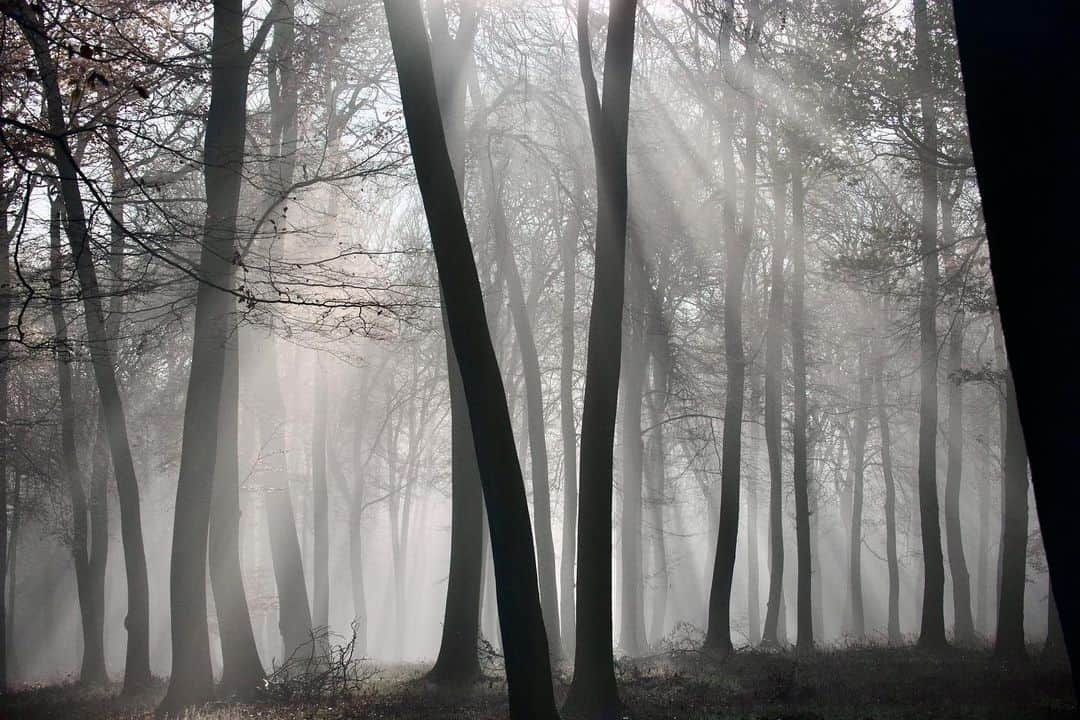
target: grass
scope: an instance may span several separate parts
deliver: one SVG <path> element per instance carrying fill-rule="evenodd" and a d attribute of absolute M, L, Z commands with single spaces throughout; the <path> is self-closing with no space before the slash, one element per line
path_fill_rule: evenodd
<path fill-rule="evenodd" d="M 694 651 L 674 651 L 639 660 L 619 662 L 618 671 L 625 718 L 697 720 L 883 720 L 924 718 L 1049 720 L 1077 717 L 1068 670 L 1063 665 L 1035 660 L 1012 664 L 997 663 L 987 651 L 952 651 L 935 655 L 909 648 L 855 647 L 820 652 L 804 659 L 787 652 L 742 651 L 720 662 Z M 422 679 L 427 666 L 399 665 L 386 667 L 360 691 L 315 703 L 213 704 L 189 711 L 188 720 L 343 720 L 347 718 L 391 718 L 432 720 L 506 718 L 505 681 L 489 676 L 464 692 L 437 691 Z M 0 720 L 134 719 L 151 717 L 165 687 L 156 687 L 137 697 L 118 698 L 117 688 L 90 690 L 71 685 L 29 688 L 0 697 Z M 561 671 L 555 688 L 560 697 L 565 693 L 567 678 Z"/>

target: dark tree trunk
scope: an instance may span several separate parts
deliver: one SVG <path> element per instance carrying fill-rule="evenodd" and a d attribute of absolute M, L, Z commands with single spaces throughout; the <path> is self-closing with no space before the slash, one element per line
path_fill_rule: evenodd
<path fill-rule="evenodd" d="M 899 601 L 900 587 L 896 527 L 896 490 L 893 470 L 890 423 L 885 395 L 884 373 L 885 363 L 884 350 L 879 350 L 874 371 L 874 382 L 876 387 L 878 423 L 880 436 L 882 471 L 885 488 L 886 559 L 888 575 L 887 637 L 890 645 L 899 645 L 902 641 L 899 622 Z"/>
<path fill-rule="evenodd" d="M 803 654 L 810 653 L 814 646 L 812 603 L 812 568 L 810 532 L 809 486 L 807 421 L 807 379 L 805 325 L 806 321 L 805 300 L 805 193 L 803 185 L 802 158 L 797 148 L 791 148 L 792 210 L 792 246 L 791 331 L 793 386 L 793 477 L 795 509 L 797 558 L 797 650 Z"/>
<path fill-rule="evenodd" d="M 1070 94 L 1061 92 L 1060 79 L 1078 75 L 1074 30 L 1080 23 L 1080 8 L 1074 3 L 1037 2 L 1018 3 L 954 1 L 954 8 L 973 153 L 987 226 L 991 264 L 1024 435 L 1032 466 L 1032 479 L 1052 585 L 1073 670 L 1074 688 L 1080 687 L 1080 575 L 1075 572 L 1075 550 L 1080 544 L 1080 529 L 1074 516 L 1080 503 L 1080 485 L 1073 481 L 1080 459 L 1080 443 L 1076 442 L 1076 409 L 1080 402 L 1080 377 L 1046 371 L 1045 360 L 1063 349 L 1080 344 L 1074 289 L 1080 285 L 1080 266 L 1073 262 L 1048 262 L 1046 252 L 1033 251 L 1031 240 L 1036 239 L 1048 249 L 1068 253 L 1075 230 L 1075 169 L 1080 157 Z"/>
<path fill-rule="evenodd" d="M 936 476 L 936 448 L 938 417 L 936 304 L 938 292 L 937 206 L 938 202 L 937 149 L 937 124 L 933 82 L 930 31 L 926 0 L 914 0 L 916 52 L 915 84 L 920 96 L 923 131 L 920 165 L 921 200 L 922 210 L 919 246 L 922 267 L 919 318 L 921 344 L 918 466 L 919 508 L 924 568 L 924 582 L 921 626 L 919 647 L 938 649 L 946 646 L 944 619 L 944 566 L 941 538 L 940 516 Z"/>
<path fill-rule="evenodd" d="M 732 133 L 734 100 L 730 97 L 725 102 L 725 116 L 721 121 L 720 149 L 726 189 L 723 200 L 724 231 L 726 252 L 724 275 L 724 333 L 725 361 L 727 374 L 724 417 L 719 530 L 710 592 L 708 625 L 704 647 L 726 654 L 732 650 L 730 614 L 731 593 L 738 537 L 742 426 L 745 387 L 746 361 L 742 330 L 743 286 L 749 245 L 753 237 L 756 202 L 756 166 L 758 146 L 757 104 L 754 100 L 755 44 L 758 32 L 758 7 L 756 2 L 752 10 L 754 26 L 743 62 L 747 68 L 737 74 L 745 96 L 744 115 L 747 143 L 744 171 L 745 195 L 741 230 L 736 232 L 734 144 Z M 721 60 L 726 66 L 730 61 L 730 41 L 733 13 L 728 12 L 721 35 Z M 731 86 L 729 96 L 736 91 Z"/>
<path fill-rule="evenodd" d="M 219 415 L 219 425 L 209 532 L 209 572 L 217 616 L 223 664 L 220 690 L 223 694 L 249 697 L 257 688 L 264 674 L 255 641 L 242 575 L 240 553 L 239 442 L 239 392 L 240 376 L 239 345 L 235 327 L 230 326 L 226 343 Z"/>
<path fill-rule="evenodd" d="M 954 641 L 962 645 L 969 645 L 974 642 L 975 632 L 971 609 L 970 582 L 963 546 L 960 493 L 962 478 L 963 448 L 963 400 L 961 379 L 959 375 L 962 365 L 963 337 L 965 322 L 964 314 L 960 310 L 955 318 L 950 334 L 948 363 L 949 383 L 948 453 L 945 495 L 945 520 L 948 557 L 952 580 L 954 613 Z M 946 218 L 945 226 L 951 222 Z M 947 217 L 950 213 L 942 212 Z"/>
<path fill-rule="evenodd" d="M 314 391 L 314 412 L 312 436 L 313 523 L 314 527 L 313 566 L 314 585 L 313 592 L 313 625 L 323 634 L 329 626 L 330 581 L 329 576 L 329 503 L 327 483 L 327 393 L 325 369 L 318 359 L 315 368 Z"/>
<path fill-rule="evenodd" d="M 483 537 L 486 532 L 483 515 L 483 496 L 463 382 L 444 313 L 451 399 L 451 550 L 445 611 L 439 654 L 428 678 L 437 684 L 451 686 L 468 684 L 478 678 L 481 672 L 478 651 L 480 608 L 483 574 Z"/>
<path fill-rule="evenodd" d="M 626 258 L 626 237 L 628 206 L 627 151 L 630 93 L 637 8 L 637 0 L 613 0 L 609 14 L 602 99 L 598 94 L 588 33 L 588 0 L 580 0 L 577 25 L 579 60 L 586 94 L 597 175 L 597 211 L 594 282 L 588 337 L 582 426 L 577 547 L 579 555 L 576 574 L 577 617 L 574 673 L 565 706 L 568 712 L 588 717 L 606 717 L 617 711 L 618 699 L 614 673 L 611 570 L 612 544 L 611 535 L 614 431 L 618 395 Z"/>
<path fill-rule="evenodd" d="M 112 342 L 108 336 L 97 275 L 91 253 L 89 230 L 84 208 L 76 163 L 69 144 L 62 93 L 56 65 L 50 53 L 49 38 L 38 13 L 24 0 L 3 0 L 0 9 L 18 24 L 33 52 L 44 96 L 47 121 L 51 135 L 53 159 L 58 175 L 59 193 L 65 213 L 65 230 L 76 266 L 80 287 L 93 369 L 107 423 L 110 447 L 117 484 L 121 519 L 121 534 L 125 557 L 128 603 L 125 625 L 128 635 L 124 683 L 124 693 L 133 693 L 151 682 L 149 658 L 149 594 L 144 546 L 141 527 L 139 492 L 126 426 L 126 419 L 115 371 Z"/>
<path fill-rule="evenodd" d="M 479 279 L 442 124 L 423 15 L 418 0 L 386 0 L 385 5 L 415 169 L 428 221 L 451 336 L 465 391 L 491 534 L 511 717 L 518 718 L 557 718 L 551 682 L 550 662 L 538 591 L 535 556 L 526 497 L 501 376 L 489 334 Z"/>
<path fill-rule="evenodd" d="M 1001 546 L 1001 576 L 995 651 L 995 656 L 1006 659 L 1014 659 L 1026 656 L 1024 628 L 1024 603 L 1028 533 L 1028 481 L 1025 436 L 1021 424 L 1013 375 L 1010 368 L 1007 372 L 1007 424 L 1004 454 L 1005 473 L 1003 487 L 1003 522 Z"/>
<path fill-rule="evenodd" d="M 480 606 L 483 574 L 483 497 L 463 383 L 443 303 L 442 320 L 447 359 L 451 414 L 451 547 L 444 620 L 439 653 L 428 679 L 437 684 L 449 686 L 464 685 L 476 679 L 480 673 L 478 650 Z M 464 97 L 467 73 L 474 36 L 477 11 L 474 2 L 463 2 L 457 34 L 451 39 L 445 3 L 441 0 L 428 0 L 428 15 L 431 27 L 432 53 L 438 70 L 435 77 L 443 127 L 459 195 L 464 201 L 465 155 Z M 474 93 L 475 102 L 480 94 Z"/>
<path fill-rule="evenodd" d="M 1067 660 L 1063 629 L 1052 589 L 1048 589 L 1047 634 L 1043 649 L 1043 657 L 1052 662 L 1058 662 Z"/>
<path fill-rule="evenodd" d="M 769 527 L 770 565 L 770 586 L 762 642 L 766 647 L 779 645 L 778 630 L 783 593 L 784 563 L 782 441 L 782 406 L 785 288 L 784 263 L 787 250 L 786 241 L 787 169 L 780 164 L 778 153 L 777 128 L 774 122 L 771 152 L 772 158 L 774 220 L 770 291 L 767 324 L 765 384 L 765 430 L 770 481 Z"/>
<path fill-rule="evenodd" d="M 561 342 L 560 393 L 560 423 L 563 454 L 563 492 L 562 554 L 560 560 L 560 625 L 565 655 L 572 655 L 576 633 L 574 579 L 576 548 L 578 486 L 577 477 L 577 438 L 574 395 L 576 274 L 578 242 L 582 227 L 581 217 L 577 209 L 571 205 L 560 247 L 563 270 L 563 287 L 560 326 Z M 574 200 L 581 198 L 580 178 L 576 178 Z"/>
<path fill-rule="evenodd" d="M 170 575 L 172 650 L 172 675 L 161 709 L 171 713 L 209 698 L 213 690 L 208 631 L 206 587 L 208 541 L 221 420 L 221 414 L 232 298 L 223 288 L 231 287 L 244 156 L 249 59 L 244 47 L 243 10 L 241 0 L 215 0 L 211 54 L 211 98 L 205 138 L 204 177 L 207 199 L 196 303 L 191 367 L 185 408 L 180 467 L 177 490 Z M 229 623 L 228 633 L 251 633 L 249 617 L 243 629 Z M 239 567 L 238 546 L 234 569 Z M 234 493 L 230 487 L 221 493 Z"/>
<path fill-rule="evenodd" d="M 93 634 L 94 624 L 91 614 L 91 608 L 88 545 L 88 503 L 79 466 L 75 434 L 76 413 L 71 369 L 72 353 L 69 345 L 61 291 L 61 213 L 58 199 L 51 200 L 50 227 L 50 312 L 54 326 L 57 381 L 61 412 L 61 465 L 72 514 L 71 550 L 75 569 L 77 593 L 83 637 L 83 653 L 79 681 L 85 685 L 105 682 L 105 665 L 103 645 L 100 639 L 95 642 Z M 6 504 L 3 509 L 6 515 Z"/>
<path fill-rule="evenodd" d="M 853 469 L 852 506 L 850 533 L 849 560 L 850 599 L 853 625 L 852 631 L 855 641 L 862 643 L 865 639 L 865 622 L 861 567 L 862 537 L 862 522 L 865 481 L 865 455 L 872 398 L 872 379 L 866 367 L 866 347 L 860 344 L 858 363 L 858 397 L 853 431 L 851 461 Z"/>

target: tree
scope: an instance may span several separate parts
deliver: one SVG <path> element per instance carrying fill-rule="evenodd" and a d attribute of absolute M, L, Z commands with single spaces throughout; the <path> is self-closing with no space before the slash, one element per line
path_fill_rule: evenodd
<path fill-rule="evenodd" d="M 576 589 L 577 609 L 574 674 L 565 704 L 567 713 L 600 718 L 615 712 L 618 703 L 612 649 L 611 535 L 614 431 L 618 391 L 625 278 L 628 201 L 627 176 L 627 142 L 637 0 L 616 0 L 610 5 L 604 67 L 603 96 L 598 93 L 592 62 L 588 28 L 589 0 L 579 0 L 577 19 L 578 50 L 596 169 L 597 204 L 595 270 L 588 335 L 580 456 Z"/>
<path fill-rule="evenodd" d="M 924 569 L 924 586 L 919 646 L 936 649 L 946 646 L 944 618 L 944 569 L 936 475 L 936 451 L 938 416 L 936 311 L 938 287 L 938 245 L 937 241 L 938 179 L 934 156 L 937 152 L 937 123 L 933 84 L 929 21 L 926 0 L 914 0 L 917 62 L 914 80 L 920 96 L 924 153 L 920 158 L 921 210 L 922 214 L 919 235 L 922 276 L 919 311 L 920 343 L 920 388 L 918 474 L 919 503 Z"/>
<path fill-rule="evenodd" d="M 557 718 L 551 683 L 550 664 L 537 584 L 536 564 L 522 474 L 518 462 L 502 380 L 488 330 L 478 276 L 440 114 L 430 50 L 419 0 L 384 0 L 416 174 L 427 217 L 451 336 L 465 390 L 491 535 L 511 716 L 515 718 Z"/>
<path fill-rule="evenodd" d="M 721 491 L 718 540 L 709 599 L 708 626 L 704 646 L 724 654 L 732 651 L 730 620 L 730 602 L 738 535 L 742 429 L 745 390 L 746 360 L 743 333 L 743 288 L 749 247 L 753 237 L 756 206 L 756 168 L 758 147 L 757 106 L 754 95 L 755 46 L 761 30 L 760 6 L 754 1 L 750 7 L 750 26 L 746 51 L 734 78 L 729 78 L 729 83 L 738 82 L 744 95 L 744 123 L 747 146 L 744 163 L 745 192 L 741 226 L 736 230 L 733 118 L 733 100 L 729 97 L 725 103 L 725 117 L 720 120 L 723 135 L 720 147 L 726 190 L 723 202 L 725 245 L 726 253 L 724 275 L 724 348 L 727 374 L 724 416 Z M 720 55 L 725 65 L 729 63 L 731 32 L 730 24 L 734 21 L 733 3 L 728 2 L 721 34 Z M 729 96 L 737 91 L 733 83 Z"/>
<path fill-rule="evenodd" d="M 245 48 L 243 4 L 238 0 L 215 0 L 211 54 L 211 100 L 207 118 L 203 170 L 207 201 L 195 312 L 192 357 L 185 409 L 173 536 L 170 576 L 170 598 L 173 659 L 169 687 L 160 709 L 170 714 L 210 698 L 213 690 L 206 607 L 207 555 L 227 352 L 230 334 L 232 265 L 236 246 L 237 221 L 244 161 L 249 65 L 266 35 L 265 29 L 257 35 L 251 48 Z M 230 627 L 229 632 L 244 632 L 241 628 Z"/>

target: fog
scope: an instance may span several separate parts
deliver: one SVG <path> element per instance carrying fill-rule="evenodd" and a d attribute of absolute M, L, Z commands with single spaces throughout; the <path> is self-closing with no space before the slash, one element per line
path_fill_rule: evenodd
<path fill-rule="evenodd" d="M 725 656 L 757 648 L 841 649 L 953 646 L 1012 657 L 1055 645 L 1047 563 L 1017 422 L 965 109 L 951 7 L 939 2 L 583 2 L 424 2 L 427 30 L 402 46 L 413 2 L 306 0 L 241 3 L 67 2 L 43 9 L 3 0 L 0 178 L 3 182 L 0 473 L 4 488 L 6 687 L 13 691 L 68 682 L 133 682 L 131 605 L 146 602 L 149 675 L 171 679 L 166 705 L 207 699 L 197 680 L 205 635 L 214 679 L 230 686 L 228 648 L 251 629 L 260 678 L 310 647 L 349 643 L 371 667 L 426 670 L 446 646 L 454 592 L 479 625 L 449 632 L 468 648 L 464 663 L 506 659 L 514 710 L 511 643 L 500 617 L 525 634 L 539 608 L 553 665 L 569 674 L 599 631 L 617 658 L 650 659 L 704 647 Z M 409 52 L 431 49 L 436 117 L 410 114 Z M 523 547 L 494 528 L 523 489 L 531 522 L 526 549 L 497 573 L 508 589 L 496 602 L 496 565 Z M 443 127 L 432 163 L 446 162 L 457 188 L 425 179 L 422 122 Z M 448 247 L 454 206 L 463 213 L 473 264 L 451 266 Z M 629 113 L 620 121 L 618 43 L 630 13 Z M 133 537 L 141 537 L 147 596 L 132 594 Z M 582 592 L 609 604 L 611 623 L 583 615 Z M 251 619 L 230 637 L 224 594 Z M 85 645 L 93 634 L 103 643 L 104 678 Z M 609 563 L 582 556 L 610 535 Z M 593 512 L 607 482 L 613 513 Z M 463 299 L 475 272 L 482 306 Z M 505 408 L 515 445 L 494 421 Z M 809 603 L 811 625 L 800 630 L 799 603 Z M 1021 628 L 1020 640 L 999 637 L 1002 626 Z M 479 557 L 465 526 L 483 533 Z M 619 199 L 619 142 L 627 196 Z M 483 375 L 489 347 L 499 373 Z M 479 592 L 466 567 L 481 563 Z"/>

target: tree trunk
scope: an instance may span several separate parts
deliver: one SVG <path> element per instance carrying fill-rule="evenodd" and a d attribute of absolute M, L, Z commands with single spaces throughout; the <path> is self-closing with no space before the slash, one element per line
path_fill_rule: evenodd
<path fill-rule="evenodd" d="M 952 580 L 954 613 L 954 641 L 962 646 L 974 643 L 975 633 L 971 609 L 970 582 L 963 546 L 960 493 L 962 478 L 963 446 L 963 400 L 961 379 L 959 375 L 962 365 L 963 337 L 965 322 L 963 311 L 959 311 L 954 319 L 954 324 L 950 334 L 948 363 L 949 381 L 948 457 L 945 496 L 945 520 L 948 557 Z M 951 213 L 944 212 L 947 218 Z"/>
<path fill-rule="evenodd" d="M 451 336 L 465 391 L 491 534 L 511 717 L 516 718 L 557 718 L 552 689 L 549 656 L 538 591 L 535 556 L 524 485 L 517 455 L 512 451 L 514 440 L 503 384 L 488 330 L 480 284 L 442 124 L 423 16 L 418 0 L 385 0 L 385 5 L 413 160 L 429 226 Z"/>
<path fill-rule="evenodd" d="M 672 362 L 664 318 L 660 316 L 660 309 L 654 306 L 649 315 L 652 374 L 650 413 L 650 424 L 652 428 L 648 445 L 648 493 L 646 504 L 649 511 L 652 558 L 652 574 L 655 585 L 649 630 L 649 636 L 654 646 L 664 637 L 670 581 L 667 554 L 664 512 L 667 503 L 666 454 L 663 422 L 665 418 L 668 399 L 668 386 Z"/>
<path fill-rule="evenodd" d="M 139 505 L 139 491 L 128 439 L 125 413 L 116 377 L 111 340 L 108 336 L 97 275 L 91 254 L 89 228 L 86 218 L 76 164 L 69 144 L 62 93 L 56 65 L 50 53 L 49 38 L 38 13 L 24 0 L 5 0 L 0 8 L 18 24 L 34 54 L 43 92 L 60 194 L 65 213 L 65 230 L 76 266 L 80 286 L 92 364 L 106 418 L 119 500 L 128 594 L 128 609 L 125 621 L 128 637 L 124 684 L 124 693 L 132 693 L 150 683 L 149 646 L 149 593 Z"/>
<path fill-rule="evenodd" d="M 563 270 L 563 286 L 561 316 L 560 421 L 563 455 L 563 483 L 562 554 L 560 560 L 560 626 L 562 633 L 562 646 L 566 655 L 571 656 L 574 650 L 575 624 L 575 604 L 574 581 L 576 546 L 578 489 L 577 474 L 577 439 L 574 394 L 575 337 L 576 270 L 578 242 L 582 227 L 581 217 L 576 208 L 571 206 L 560 248 Z M 581 198 L 580 178 L 575 178 L 574 199 Z"/>
<path fill-rule="evenodd" d="M 61 292 L 61 213 L 58 199 L 51 200 L 50 227 L 50 312 L 55 332 L 57 381 L 61 412 L 61 466 L 72 512 L 72 527 L 71 550 L 75 569 L 77 593 L 83 637 L 83 655 L 79 681 L 84 684 L 96 684 L 105 681 L 104 653 L 101 641 L 95 642 L 93 635 L 93 621 L 90 615 L 91 608 L 88 547 L 88 505 L 79 466 L 75 435 L 76 410 L 74 405 L 71 368 L 72 352 L 68 343 L 67 322 L 64 316 Z"/>
<path fill-rule="evenodd" d="M 810 653 L 814 646 L 812 603 L 812 580 L 810 528 L 807 420 L 807 380 L 805 326 L 806 322 L 805 299 L 805 193 L 803 185 L 802 157 L 800 151 L 792 146 L 790 159 L 792 190 L 792 246 L 791 331 L 793 386 L 793 478 L 795 506 L 797 561 L 797 651 L 802 654 Z"/>
<path fill-rule="evenodd" d="M 561 656 L 561 639 L 559 631 L 559 612 L 553 539 L 551 528 L 551 507 L 543 397 L 539 359 L 519 270 L 514 256 L 505 215 L 496 181 L 489 147 L 482 160 L 485 190 L 497 245 L 498 268 L 507 286 L 509 307 L 522 362 L 522 372 L 525 389 L 526 421 L 529 443 L 533 492 L 534 533 L 536 539 L 541 601 L 550 652 L 555 660 Z"/>
<path fill-rule="evenodd" d="M 761 636 L 760 601 L 760 577 L 759 534 L 758 523 L 759 515 L 758 492 L 758 478 L 756 473 L 749 473 L 744 476 L 746 485 L 746 524 L 747 596 L 747 632 L 750 644 L 755 645 Z M 760 447 L 756 438 L 751 437 L 749 445 L 760 455 Z"/>
<path fill-rule="evenodd" d="M 1026 656 L 1024 628 L 1024 601 L 1026 574 L 1026 554 L 1028 538 L 1028 484 L 1025 436 L 1022 430 L 1013 375 L 1010 369 L 1007 373 L 1007 418 L 1006 445 L 1004 451 L 1005 474 L 1003 486 L 1003 523 L 1001 547 L 1001 577 L 998 616 L 994 655 L 1004 659 L 1016 659 Z"/>
<path fill-rule="evenodd" d="M 434 666 L 426 677 L 437 684 L 449 686 L 465 685 L 475 680 L 481 673 L 478 652 L 480 605 L 483 576 L 483 537 L 486 532 L 483 515 L 483 494 L 479 477 L 463 382 L 444 313 L 444 329 L 447 347 L 451 401 L 451 513 L 451 549 L 446 602 L 440 650 Z"/>
<path fill-rule="evenodd" d="M 314 534 L 313 563 L 314 584 L 313 593 L 313 626 L 323 632 L 329 627 L 329 608 L 330 590 L 329 567 L 329 502 L 327 484 L 327 390 L 325 369 L 319 356 L 315 365 L 312 443 L 313 516 Z"/>
<path fill-rule="evenodd" d="M 620 395 L 622 470 L 622 495 L 620 576 L 621 590 L 620 631 L 619 643 L 623 652 L 630 657 L 640 656 L 645 650 L 643 547 L 643 450 L 641 417 L 644 385 L 648 359 L 646 343 L 644 308 L 645 285 L 649 282 L 645 272 L 643 250 L 638 237 L 633 237 L 627 265 L 626 314 Z"/>
<path fill-rule="evenodd" d="M 858 365 L 858 404 L 855 413 L 851 460 L 853 467 L 852 510 L 850 530 L 850 574 L 850 597 L 853 625 L 852 629 L 855 640 L 861 644 L 865 639 L 865 623 L 861 567 L 862 535 L 862 523 L 865 481 L 865 458 L 872 393 L 872 379 L 866 367 L 866 350 L 864 344 L 860 342 Z"/>
<path fill-rule="evenodd" d="M 8 214 L 11 198 L 4 192 L 0 197 L 0 693 L 6 692 L 8 685 L 7 647 L 8 643 L 7 610 L 6 606 L 8 566 L 8 462 L 10 441 L 8 427 L 10 348 L 9 344 L 11 313 L 10 250 L 11 236 L 8 224 Z"/>
<path fill-rule="evenodd" d="M 240 374 L 239 345 L 235 327 L 227 327 L 228 337 L 225 347 L 224 367 L 219 414 L 219 425 L 209 529 L 209 572 L 217 616 L 223 664 L 220 690 L 223 694 L 249 698 L 265 675 L 255 642 L 242 573 L 240 550 L 239 443 L 239 394 Z"/>
<path fill-rule="evenodd" d="M 602 99 L 598 94 L 592 66 L 588 27 L 589 0 L 579 0 L 577 24 L 579 61 L 586 93 L 597 178 L 597 206 L 595 270 L 588 338 L 581 436 L 580 483 L 577 545 L 579 556 L 576 575 L 577 622 L 574 673 L 565 706 L 569 714 L 600 718 L 615 713 L 618 701 L 614 672 L 611 569 L 612 541 L 613 445 L 618 394 L 626 261 L 626 237 L 628 208 L 627 153 L 630 93 L 637 8 L 637 0 L 613 0 L 609 12 Z"/>
<path fill-rule="evenodd" d="M 782 443 L 782 406 L 785 288 L 784 263 L 787 250 L 785 238 L 786 225 L 787 171 L 780 163 L 778 155 L 777 127 L 774 122 L 771 146 L 773 183 L 774 213 L 773 243 L 770 274 L 771 282 L 767 324 L 765 384 L 765 430 L 770 480 L 769 527 L 770 561 L 770 584 L 762 644 L 768 646 L 778 646 L 778 625 L 783 594 L 784 561 Z"/>
<path fill-rule="evenodd" d="M 920 95 L 923 131 L 920 171 L 922 213 L 919 249 L 922 267 L 919 318 L 921 345 L 918 465 L 919 509 L 924 567 L 924 581 L 921 628 L 918 642 L 921 648 L 939 649 L 946 646 L 944 619 L 944 567 L 941 543 L 940 515 L 936 479 L 936 446 L 938 419 L 936 305 L 938 290 L 937 208 L 938 199 L 936 110 L 934 99 L 930 34 L 927 0 L 914 0 L 914 18 L 916 41 L 915 83 Z"/>
<path fill-rule="evenodd" d="M 216 0 L 214 11 L 214 27 L 211 50 L 211 98 L 205 140 L 204 177 L 207 199 L 196 303 L 192 359 L 185 409 L 170 572 L 170 597 L 172 641 L 172 676 L 161 709 L 169 713 L 210 698 L 213 691 L 206 606 L 207 549 L 221 418 L 232 297 L 220 288 L 230 288 L 244 158 L 248 72 L 248 61 L 244 46 L 243 9 L 240 0 Z M 251 633 L 249 617 L 245 629 L 229 624 L 228 633 Z M 239 568 L 238 545 L 234 569 Z"/>
<path fill-rule="evenodd" d="M 890 423 L 885 395 L 884 372 L 885 361 L 884 350 L 879 350 L 874 372 L 874 381 L 876 388 L 878 421 L 880 437 L 882 470 L 885 488 L 886 558 L 888 577 L 887 637 L 890 645 L 895 646 L 902 642 L 899 620 L 899 603 L 900 585 L 896 530 L 896 491 L 893 470 Z"/>
<path fill-rule="evenodd" d="M 708 625 L 704 647 L 727 654 L 732 650 L 730 620 L 730 603 L 738 535 L 742 424 L 745 386 L 746 361 L 742 330 L 743 286 L 749 246 L 754 234 L 754 216 L 756 205 L 756 166 L 758 146 L 757 104 L 754 100 L 755 44 L 759 28 L 759 7 L 754 3 L 751 36 L 744 59 L 745 71 L 738 73 L 740 79 L 745 79 L 745 87 L 740 88 L 747 98 L 744 108 L 747 148 L 744 170 L 745 195 L 741 231 L 736 233 L 734 142 L 731 130 L 733 123 L 733 100 L 729 97 L 725 102 L 725 116 L 721 121 L 720 149 L 726 190 L 723 199 L 724 230 L 726 247 L 724 287 L 724 343 L 727 374 L 724 417 L 719 531 L 710 593 Z M 721 33 L 721 62 L 729 64 L 732 14 L 728 14 Z M 731 87 L 729 96 L 736 91 Z"/>
<path fill-rule="evenodd" d="M 1080 285 L 1080 266 L 1072 262 L 1047 262 L 1047 253 L 1032 247 L 1031 238 L 1051 252 L 1068 253 L 1075 228 L 1073 205 L 1078 150 L 1070 95 L 1060 93 L 1060 78 L 1076 76 L 1075 28 L 1080 20 L 1080 7 L 1073 3 L 983 3 L 955 0 L 954 7 L 973 153 L 985 215 L 992 270 L 1016 392 L 1018 412 L 1032 465 L 1032 480 L 1053 590 L 1073 668 L 1074 689 L 1080 694 L 1080 574 L 1075 572 L 1075 550 L 1080 541 L 1075 511 L 1080 502 L 1080 485 L 1073 481 L 1080 458 L 1080 445 L 1076 441 L 1076 408 L 1080 402 L 1080 379 L 1068 373 L 1046 372 L 1045 360 L 1066 348 L 1080 344 L 1074 289 Z"/>
<path fill-rule="evenodd" d="M 480 606 L 483 574 L 483 497 L 463 383 L 452 340 L 444 303 L 441 317 L 446 348 L 451 412 L 451 547 L 444 620 L 439 653 L 434 666 L 427 676 L 434 683 L 447 686 L 466 685 L 480 675 L 478 650 Z M 465 155 L 464 92 L 476 21 L 476 8 L 473 2 L 463 3 L 457 35 L 451 39 L 445 4 L 442 0 L 428 0 L 428 11 L 431 27 L 432 53 L 436 60 L 436 83 L 442 122 L 459 195 L 464 199 Z"/>

